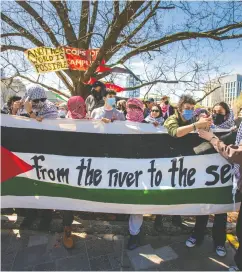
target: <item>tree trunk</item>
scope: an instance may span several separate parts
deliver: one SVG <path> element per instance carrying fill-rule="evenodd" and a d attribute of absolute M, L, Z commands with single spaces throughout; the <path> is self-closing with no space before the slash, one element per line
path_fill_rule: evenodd
<path fill-rule="evenodd" d="M 71 70 L 73 71 L 70 71 L 70 79 L 71 79 L 73 84 L 72 85 L 73 87 L 71 91 L 71 95 L 74 96 L 81 96 L 85 99 L 89 94 L 91 89 L 91 86 L 84 84 L 84 71 L 75 70 Z"/>
<path fill-rule="evenodd" d="M 73 95 L 71 96 L 81 96 L 85 99 L 86 99 L 88 95 L 89 95 L 91 90 L 91 86 L 89 85 L 84 84 L 81 80 L 80 78 L 73 81 L 73 86 L 74 86 L 73 90 L 71 94 Z"/>

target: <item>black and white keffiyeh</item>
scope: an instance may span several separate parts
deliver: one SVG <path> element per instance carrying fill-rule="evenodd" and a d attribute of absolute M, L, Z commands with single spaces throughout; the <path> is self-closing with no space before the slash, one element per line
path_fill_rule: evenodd
<path fill-rule="evenodd" d="M 164 121 L 163 117 L 161 117 L 155 118 L 150 115 L 148 115 L 145 119 L 145 121 L 149 123 L 153 123 L 157 122 L 160 124 L 158 125 L 163 125 Z"/>
<path fill-rule="evenodd" d="M 238 129 L 236 137 L 236 141 L 235 144 L 237 145 L 241 144 L 242 140 L 242 123 L 240 123 L 240 125 Z"/>
<path fill-rule="evenodd" d="M 242 142 L 242 123 L 241 123 L 237 132 L 235 145 L 240 145 Z M 234 172 L 236 177 L 238 178 L 239 173 L 240 175 L 239 168 L 240 167 L 239 164 L 234 164 Z"/>
<path fill-rule="evenodd" d="M 34 85 L 29 88 L 28 89 L 25 94 L 23 98 L 25 98 L 23 99 L 29 98 L 29 100 L 41 99 L 42 98 L 47 98 L 46 92 L 45 92 L 44 88 L 37 85 Z"/>
<path fill-rule="evenodd" d="M 225 129 L 229 129 L 233 127 L 235 124 L 234 119 L 234 115 L 232 110 L 231 109 L 227 119 L 223 123 L 219 125 L 215 125 L 215 128 Z"/>
<path fill-rule="evenodd" d="M 33 111 L 36 112 L 39 117 L 42 117 L 48 119 L 54 119 L 58 117 L 58 112 L 56 106 L 51 102 L 47 100 L 45 102 L 41 102 L 35 106 L 33 106 Z M 29 98 L 30 101 L 37 100 L 35 99 L 40 99 L 44 98 L 47 99 L 47 96 L 45 91 L 43 87 L 36 85 L 34 85 L 28 89 L 24 96 L 24 99 Z"/>

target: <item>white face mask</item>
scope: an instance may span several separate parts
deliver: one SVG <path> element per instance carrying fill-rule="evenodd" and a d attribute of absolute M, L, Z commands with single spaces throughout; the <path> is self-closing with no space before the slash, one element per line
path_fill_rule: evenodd
<path fill-rule="evenodd" d="M 61 110 L 58 112 L 58 116 L 61 118 L 65 118 L 65 117 L 67 113 L 65 110 Z"/>
<path fill-rule="evenodd" d="M 34 103 L 33 106 L 34 108 L 39 109 L 43 107 L 45 102 L 39 101 L 38 103 Z"/>

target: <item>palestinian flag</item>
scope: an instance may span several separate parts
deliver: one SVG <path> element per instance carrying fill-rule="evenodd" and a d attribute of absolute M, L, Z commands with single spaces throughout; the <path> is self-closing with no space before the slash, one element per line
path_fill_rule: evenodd
<path fill-rule="evenodd" d="M 83 211 L 137 214 L 149 213 L 156 214 L 166 214 L 195 215 L 227 212 L 233 210 L 232 187 L 232 166 L 212 149 L 205 155 L 195 155 L 193 148 L 199 145 L 202 141 L 196 133 L 191 133 L 183 138 L 175 139 L 169 136 L 163 127 L 157 128 L 150 124 L 142 124 L 127 121 L 123 122 L 119 121 L 109 124 L 105 124 L 100 121 L 59 119 L 55 120 L 45 120 L 41 123 L 27 118 L 2 115 L 1 182 L 2 207 L 78 210 Z M 217 134 L 226 133 L 221 131 Z"/>

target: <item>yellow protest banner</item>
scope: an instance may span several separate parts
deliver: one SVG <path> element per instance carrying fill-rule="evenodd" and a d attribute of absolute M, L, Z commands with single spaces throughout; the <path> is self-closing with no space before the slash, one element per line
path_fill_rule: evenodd
<path fill-rule="evenodd" d="M 32 63 L 38 73 L 44 73 L 61 70 L 68 69 L 68 65 L 65 54 L 64 48 L 58 48 L 40 47 L 36 47 L 38 48 L 29 49 L 24 52 L 29 61 Z"/>

